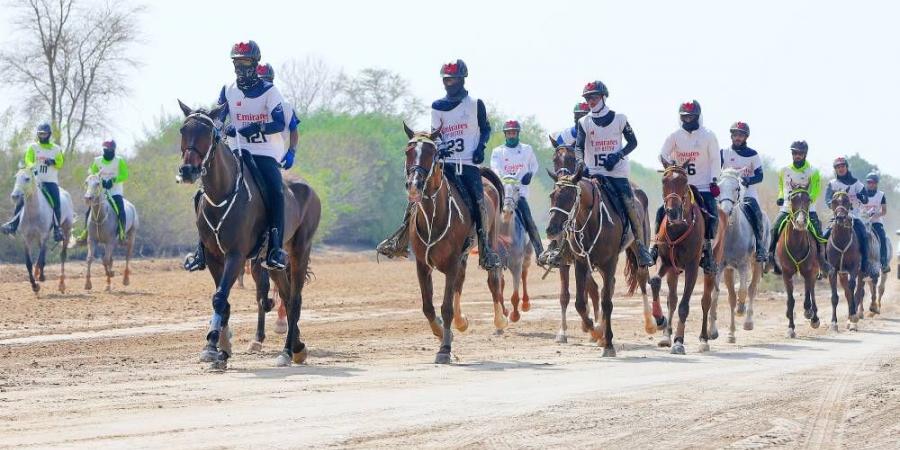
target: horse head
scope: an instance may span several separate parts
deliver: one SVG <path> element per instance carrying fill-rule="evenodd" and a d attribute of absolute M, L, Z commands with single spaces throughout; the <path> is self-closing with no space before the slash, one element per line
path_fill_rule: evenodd
<path fill-rule="evenodd" d="M 517 177 L 513 176 L 505 176 L 502 180 L 504 187 L 504 198 L 502 210 L 503 219 L 507 221 L 510 220 L 516 209 L 520 195 L 521 183 Z"/>
<path fill-rule="evenodd" d="M 809 210 L 811 203 L 811 198 L 807 189 L 808 185 L 798 185 L 791 183 L 791 192 L 789 198 L 789 210 L 792 224 L 795 230 L 800 231 L 806 230 L 808 225 L 808 220 Z"/>
<path fill-rule="evenodd" d="M 179 105 L 185 116 L 183 123 L 180 129 L 181 139 L 180 147 L 182 155 L 182 164 L 176 177 L 177 182 L 193 183 L 203 174 L 205 163 L 219 141 L 219 131 L 214 120 L 226 106 L 218 105 L 209 111 L 202 109 L 194 110 L 187 106 L 179 100 Z"/>
<path fill-rule="evenodd" d="M 550 195 L 550 216 L 548 225 L 546 230 L 548 238 L 552 240 L 558 240 L 566 226 L 576 219 L 581 205 L 588 200 L 581 195 L 582 189 L 580 185 L 584 167 L 580 162 L 575 168 L 573 175 L 558 175 L 550 173 L 555 182 L 554 188 Z"/>
<path fill-rule="evenodd" d="M 405 149 L 406 159 L 406 171 L 407 177 L 406 186 L 409 202 L 414 203 L 420 202 L 426 191 L 435 192 L 439 186 L 433 186 L 440 181 L 441 176 L 433 176 L 435 172 L 440 172 L 438 152 L 435 140 L 440 136 L 440 128 L 430 133 L 426 132 L 413 132 L 404 121 L 404 128 L 409 140 Z M 429 184 L 428 189 L 425 184 Z"/>
<path fill-rule="evenodd" d="M 16 173 L 14 177 L 14 186 L 10 196 L 13 202 L 17 203 L 33 193 L 36 188 L 36 174 L 32 169 L 20 168 Z"/>
<path fill-rule="evenodd" d="M 833 211 L 834 217 L 836 223 L 846 227 L 852 226 L 852 221 L 850 217 L 850 211 L 852 206 L 849 194 L 844 191 L 839 191 L 834 193 L 829 203 L 829 207 Z"/>
<path fill-rule="evenodd" d="M 572 175 L 578 162 L 574 148 L 563 144 L 559 144 L 551 137 L 549 137 L 551 148 L 555 148 L 555 152 L 553 158 L 554 172 L 558 175 Z"/>
<path fill-rule="evenodd" d="M 721 173 L 718 181 L 718 185 L 720 189 L 720 193 L 718 202 L 721 209 L 729 218 L 736 209 L 735 207 L 743 201 L 744 190 L 741 181 L 743 170 L 731 168 L 725 168 Z"/>
<path fill-rule="evenodd" d="M 681 223 L 685 222 L 685 213 L 691 202 L 692 193 L 688 181 L 688 176 L 686 165 L 690 162 L 686 162 L 684 165 L 666 164 L 662 179 L 664 207 L 669 223 Z"/>
<path fill-rule="evenodd" d="M 84 200 L 89 207 L 99 203 L 102 198 L 102 181 L 98 174 L 89 174 L 86 178 L 84 184 Z"/>

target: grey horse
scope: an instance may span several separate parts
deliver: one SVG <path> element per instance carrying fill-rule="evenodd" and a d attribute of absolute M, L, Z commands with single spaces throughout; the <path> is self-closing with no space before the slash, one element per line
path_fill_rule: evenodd
<path fill-rule="evenodd" d="M 85 283 L 84 288 L 88 290 L 92 289 L 91 276 L 91 267 L 98 245 L 103 247 L 103 262 L 106 278 L 106 291 L 111 292 L 111 281 L 114 274 L 112 267 L 113 253 L 118 243 L 118 231 L 117 216 L 105 191 L 102 187 L 102 180 L 95 174 L 90 174 L 85 181 L 85 190 L 84 199 L 90 209 L 88 220 L 86 227 L 88 231 Z M 130 262 L 139 221 L 136 209 L 130 201 L 124 200 L 126 220 L 125 229 L 125 244 L 126 255 L 125 266 L 122 283 L 126 286 L 130 284 Z"/>
<path fill-rule="evenodd" d="M 40 290 L 40 285 L 35 281 L 45 281 L 44 268 L 48 240 L 51 235 L 52 223 L 54 219 L 53 209 L 46 197 L 40 193 L 39 184 L 32 169 L 23 168 L 16 173 L 14 187 L 10 197 L 14 203 L 24 199 L 24 205 L 21 211 L 20 223 L 18 231 L 23 238 L 26 257 L 26 266 L 33 292 L 37 294 Z M 71 231 L 73 220 L 73 211 L 71 195 L 60 187 L 60 225 L 63 235 L 60 257 L 61 265 L 59 280 L 59 292 L 65 292 L 65 265 L 68 243 L 71 237 Z M 39 249 L 37 264 L 33 265 L 32 256 L 32 251 L 35 247 Z"/>
<path fill-rule="evenodd" d="M 530 310 L 530 301 L 527 289 L 527 274 L 533 258 L 534 251 L 523 223 L 516 213 L 516 207 L 520 197 L 520 183 L 517 177 L 510 176 L 502 179 L 505 189 L 499 231 L 499 238 L 502 244 L 500 248 L 500 255 L 512 277 L 512 283 L 513 289 L 511 298 L 512 310 L 508 315 L 510 322 L 517 322 L 520 318 L 519 306 L 520 298 L 519 290 L 520 282 L 522 287 L 521 304 L 521 309 L 524 313 Z M 505 287 L 505 280 L 501 280 L 501 293 Z"/>
<path fill-rule="evenodd" d="M 743 328 L 748 331 L 754 329 L 753 316 L 753 303 L 757 294 L 763 266 L 755 260 L 755 238 L 751 224 L 742 205 L 746 191 L 741 182 L 741 171 L 729 168 L 722 171 L 719 180 L 720 193 L 718 205 L 727 218 L 724 239 L 724 261 L 716 276 L 716 286 L 713 293 L 712 322 L 711 329 L 716 330 L 716 314 L 720 284 L 723 276 L 728 290 L 731 314 L 727 342 L 732 343 L 736 342 L 735 331 L 735 316 L 745 315 Z M 768 239 L 770 226 L 768 218 L 763 211 L 762 235 Z M 739 274 L 739 285 L 737 291 L 735 291 L 735 273 Z"/>
<path fill-rule="evenodd" d="M 866 228 L 868 234 L 869 248 L 869 264 L 871 274 L 863 276 L 863 284 L 857 297 L 858 316 L 861 320 L 864 316 L 864 301 L 866 286 L 871 294 L 869 310 L 871 314 L 870 317 L 880 313 L 881 309 L 881 300 L 886 288 L 886 274 L 882 272 L 882 266 L 880 258 L 880 243 L 877 237 L 874 233 L 870 221 L 871 217 L 865 214 L 861 214 L 861 218 Z M 888 236 L 886 236 L 888 250 L 893 246 Z"/>

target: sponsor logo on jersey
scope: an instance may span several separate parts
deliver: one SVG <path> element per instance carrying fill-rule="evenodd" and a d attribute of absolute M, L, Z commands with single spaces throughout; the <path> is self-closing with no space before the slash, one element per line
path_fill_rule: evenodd
<path fill-rule="evenodd" d="M 468 123 L 462 123 L 458 124 L 453 124 L 441 127 L 441 131 L 443 138 L 448 138 L 463 135 L 467 131 L 468 127 Z"/>
<path fill-rule="evenodd" d="M 592 148 L 599 151 L 603 152 L 616 151 L 619 143 L 618 139 L 602 139 L 600 140 L 591 140 L 590 143 Z"/>
<path fill-rule="evenodd" d="M 250 114 L 236 113 L 236 119 L 240 121 L 258 122 L 262 121 L 263 122 L 268 122 L 269 117 L 268 113 Z"/>

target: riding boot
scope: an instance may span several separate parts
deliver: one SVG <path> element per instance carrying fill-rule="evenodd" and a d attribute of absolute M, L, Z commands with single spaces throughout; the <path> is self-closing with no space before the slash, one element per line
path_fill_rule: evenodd
<path fill-rule="evenodd" d="M 869 258 L 869 253 L 868 232 L 862 222 L 858 219 L 853 219 L 853 227 L 860 244 L 861 262 L 861 266 L 860 268 L 862 273 L 867 276 L 872 276 L 874 275 L 871 270 Z"/>
<path fill-rule="evenodd" d="M 712 247 L 712 239 L 705 239 L 703 244 L 701 261 L 700 264 L 703 269 L 705 273 L 715 273 L 717 269 L 713 254 Z"/>
<path fill-rule="evenodd" d="M 764 219 L 761 210 L 756 202 L 749 199 L 751 201 L 746 201 L 745 203 L 750 211 L 748 217 L 754 232 L 755 240 L 755 245 L 756 261 L 762 263 L 766 262 L 768 258 L 767 257 L 764 241 L 765 236 L 764 236 L 762 224 Z"/>
<path fill-rule="evenodd" d="M 477 200 L 477 206 L 474 210 L 475 222 L 479 248 L 479 265 L 486 270 L 490 270 L 499 268 L 503 265 L 500 258 L 490 245 L 490 241 L 487 235 L 487 231 L 483 224 L 484 219 L 487 215 L 486 206 L 482 197 Z"/>
<path fill-rule="evenodd" d="M 765 274 L 771 269 L 774 274 L 778 275 L 782 274 L 776 260 L 776 246 L 782 230 L 782 227 L 787 218 L 787 212 L 780 212 L 773 223 L 773 227 L 771 231 L 771 237 L 768 252 L 768 261 L 763 270 Z"/>
<path fill-rule="evenodd" d="M 202 241 L 199 241 L 197 247 L 194 253 L 190 253 L 184 258 L 183 267 L 186 271 L 192 272 L 205 270 L 206 266 L 205 259 L 205 250 Z M 199 212 L 199 204 L 201 196 L 201 191 L 198 190 L 195 194 L 193 201 L 195 212 Z"/>
<path fill-rule="evenodd" d="M 415 205 L 409 205 L 405 212 L 400 228 L 387 238 L 377 245 L 376 252 L 381 255 L 391 258 L 402 257 L 404 258 L 408 256 L 409 236 L 409 228 L 412 211 Z"/>
<path fill-rule="evenodd" d="M 879 223 L 873 223 L 872 228 L 873 232 L 878 240 L 879 254 L 879 258 L 882 273 L 886 273 L 890 272 L 889 254 L 886 236 L 884 230 L 883 225 Z"/>
<path fill-rule="evenodd" d="M 625 209 L 628 220 L 629 220 L 634 234 L 637 247 L 637 262 L 640 267 L 647 267 L 655 264 L 655 259 L 647 249 L 644 239 L 644 235 L 643 222 L 638 218 L 635 202 L 633 196 L 624 195 L 620 198 Z"/>
<path fill-rule="evenodd" d="M 661 225 L 665 212 L 664 213 L 664 209 L 661 205 L 657 211 L 655 221 L 655 233 L 653 237 L 658 238 Z M 654 238 L 655 243 L 651 247 L 649 252 L 652 263 L 651 265 L 655 264 L 656 260 L 657 260 L 659 251 L 658 246 L 658 242 Z"/>
<path fill-rule="evenodd" d="M 16 232 L 19 225 L 20 219 L 20 213 L 24 206 L 24 199 L 16 203 L 14 214 L 11 220 L 7 222 L 0 226 L 0 230 L 3 234 L 14 235 Z"/>
<path fill-rule="evenodd" d="M 274 270 L 285 270 L 287 266 L 287 253 L 282 248 L 282 232 L 276 226 L 269 231 L 269 248 L 267 257 L 264 265 L 267 269 Z"/>
<path fill-rule="evenodd" d="M 81 246 L 86 245 L 88 236 L 89 217 L 90 213 L 90 208 L 84 213 L 84 227 L 82 231 L 75 237 L 75 246 Z"/>
<path fill-rule="evenodd" d="M 520 198 L 517 203 L 516 211 L 524 224 L 535 253 L 538 264 L 541 265 L 541 261 L 537 257 L 541 255 L 544 251 L 540 235 L 534 222 L 529 206 L 524 198 Z"/>

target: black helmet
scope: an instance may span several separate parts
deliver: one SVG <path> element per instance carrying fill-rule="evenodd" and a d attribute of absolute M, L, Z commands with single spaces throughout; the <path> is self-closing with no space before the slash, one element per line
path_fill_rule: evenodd
<path fill-rule="evenodd" d="M 876 184 L 880 182 L 880 177 L 878 173 L 874 172 L 870 172 L 870 173 L 866 175 L 866 182 L 871 181 L 876 183 Z"/>
<path fill-rule="evenodd" d="M 586 84 L 583 89 L 582 97 L 586 97 L 592 95 L 600 95 L 606 97 L 610 96 L 609 95 L 608 89 L 603 82 L 599 80 L 595 80 Z"/>
<path fill-rule="evenodd" d="M 467 67 L 464 61 L 458 58 L 455 62 L 445 63 L 447 64 L 442 65 L 440 72 L 442 78 L 464 78 L 468 76 L 468 72 Z"/>
<path fill-rule="evenodd" d="M 701 107 L 698 101 L 694 100 L 682 103 L 679 108 L 679 115 L 695 115 L 699 116 L 701 113 Z"/>
<path fill-rule="evenodd" d="M 233 45 L 230 55 L 232 59 L 243 58 L 248 58 L 258 63 L 261 58 L 261 53 L 259 47 L 252 39 L 247 42 L 240 42 Z"/>
<path fill-rule="evenodd" d="M 808 145 L 806 141 L 804 140 L 800 140 L 802 141 L 796 141 L 791 144 L 791 152 L 796 151 L 806 153 L 808 152 Z"/>
<path fill-rule="evenodd" d="M 732 124 L 730 128 L 730 132 L 741 132 L 748 136 L 749 136 L 750 132 L 749 124 L 739 121 Z"/>
<path fill-rule="evenodd" d="M 274 81 L 274 70 L 271 64 L 267 63 L 263 65 L 258 65 L 256 70 L 258 77 L 271 83 L 275 82 Z"/>

